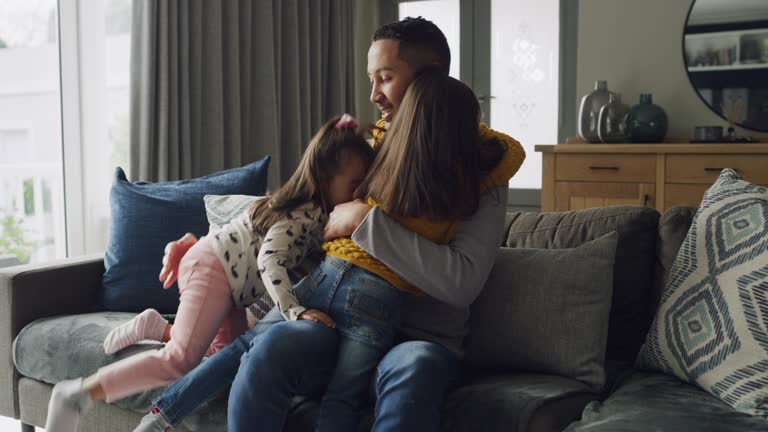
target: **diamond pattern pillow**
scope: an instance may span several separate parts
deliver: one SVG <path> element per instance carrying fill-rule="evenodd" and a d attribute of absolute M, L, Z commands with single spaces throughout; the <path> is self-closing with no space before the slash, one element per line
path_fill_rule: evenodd
<path fill-rule="evenodd" d="M 768 417 L 768 189 L 744 181 L 732 170 L 726 168 L 706 193 L 692 225 L 670 272 L 658 311 L 638 358 L 638 366 L 671 374 L 683 380 L 697 385 L 741 412 Z"/>

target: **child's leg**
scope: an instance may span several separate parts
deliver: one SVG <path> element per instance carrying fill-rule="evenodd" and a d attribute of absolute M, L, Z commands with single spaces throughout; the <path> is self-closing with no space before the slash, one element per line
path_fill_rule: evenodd
<path fill-rule="evenodd" d="M 321 405 L 316 431 L 325 432 L 352 432 L 357 431 L 362 409 L 367 405 L 371 380 L 377 364 L 393 344 L 396 330 L 399 325 L 403 293 L 381 278 L 353 265 L 342 264 L 348 269 L 338 283 L 331 300 L 327 305 L 329 313 L 336 322 L 340 337 L 338 362 Z M 335 265 L 333 261 L 326 258 L 326 262 L 320 266 L 326 274 L 330 271 L 327 267 Z M 332 297 L 316 293 L 311 299 Z M 318 292 L 327 286 L 324 282 L 318 286 Z M 326 276 L 325 280 L 340 280 Z"/>
<path fill-rule="evenodd" d="M 166 330 L 170 325 L 155 309 L 147 309 L 129 321 L 117 327 L 110 332 L 105 339 L 103 346 L 106 354 L 112 354 L 138 342 L 146 339 L 160 341 L 168 341 L 164 337 Z"/>
<path fill-rule="evenodd" d="M 66 432 L 73 431 L 72 424 L 76 427 L 79 416 L 85 409 L 85 405 L 79 402 L 87 392 L 91 399 L 111 402 L 142 391 L 158 387 L 175 381 L 199 363 L 228 313 L 233 306 L 228 282 L 222 265 L 209 249 L 207 242 L 201 241 L 192 248 L 182 262 L 179 279 L 181 296 L 176 324 L 173 328 L 170 341 L 162 350 L 139 354 L 100 369 L 96 374 L 86 379 L 85 383 L 69 381 L 59 383 L 54 389 L 54 394 L 61 393 L 62 397 L 52 398 L 49 407 L 49 419 L 46 425 L 46 430 Z M 57 392 L 57 388 L 66 389 L 72 387 L 77 391 Z"/>
<path fill-rule="evenodd" d="M 207 351 L 205 355 L 213 355 L 242 335 L 247 330 L 248 326 L 245 310 L 232 307 L 225 320 Z"/>
<path fill-rule="evenodd" d="M 257 322 L 255 326 L 166 389 L 161 396 L 151 402 L 158 409 L 171 425 L 176 426 L 180 424 L 181 420 L 191 415 L 197 407 L 228 390 L 234 379 L 240 367 L 240 360 L 249 349 L 252 344 L 258 344 L 257 339 L 269 328 L 278 323 L 285 322 L 279 310 L 275 307 L 263 318 Z"/>
<path fill-rule="evenodd" d="M 367 405 L 371 380 L 376 366 L 387 350 L 341 333 L 337 365 L 325 394 L 322 400 L 320 413 L 317 422 L 316 432 L 352 432 L 357 431 L 363 408 Z"/>
<path fill-rule="evenodd" d="M 164 348 L 158 351 L 140 354 L 100 369 L 97 374 L 98 382 L 105 394 L 108 402 L 121 399 L 129 395 L 174 382 L 197 365 L 201 360 L 229 312 L 233 307 L 228 281 L 222 265 L 210 249 L 208 242 L 204 238 L 194 246 L 185 257 L 180 266 L 180 304 L 174 325 L 171 331 L 171 338 Z"/>

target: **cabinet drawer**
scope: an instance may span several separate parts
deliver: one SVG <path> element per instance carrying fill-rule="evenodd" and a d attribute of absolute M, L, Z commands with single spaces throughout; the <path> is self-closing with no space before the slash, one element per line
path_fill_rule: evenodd
<path fill-rule="evenodd" d="M 556 182 L 556 196 L 555 211 L 567 211 L 610 206 L 642 206 L 655 207 L 655 185 L 646 183 L 602 183 L 580 182 Z"/>
<path fill-rule="evenodd" d="M 651 183 L 655 182 L 655 155 L 609 154 L 557 154 L 556 159 L 556 181 L 622 182 L 639 182 Z"/>
<path fill-rule="evenodd" d="M 665 190 L 665 210 L 675 206 L 699 207 L 703 198 L 703 193 L 711 186 L 706 184 L 667 184 Z"/>
<path fill-rule="evenodd" d="M 666 164 L 666 183 L 688 183 L 712 185 L 723 168 L 735 168 L 738 174 L 748 181 L 759 184 L 768 184 L 768 155 L 762 154 L 738 155 L 672 155 L 667 155 Z"/>

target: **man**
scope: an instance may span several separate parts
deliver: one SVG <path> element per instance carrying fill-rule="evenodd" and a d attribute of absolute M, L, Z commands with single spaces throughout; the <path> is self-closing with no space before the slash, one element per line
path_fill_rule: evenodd
<path fill-rule="evenodd" d="M 506 186 L 484 193 L 478 211 L 469 219 L 460 223 L 449 245 L 437 245 L 403 228 L 379 209 L 357 201 L 337 206 L 330 216 L 325 235 L 326 239 L 351 236 L 353 241 L 428 295 L 410 297 L 402 312 L 401 342 L 391 349 L 379 363 L 373 385 L 376 414 L 373 431 L 427 431 L 437 429 L 444 395 L 461 379 L 462 341 L 467 332 L 470 305 L 482 288 L 493 264 L 500 244 L 506 207 Z M 297 395 L 321 396 L 336 364 L 337 339 L 333 330 L 321 324 L 304 321 L 285 321 L 272 312 L 248 333 L 216 355 L 217 368 L 204 372 L 214 361 L 207 362 L 172 386 L 155 403 L 160 416 L 148 414 L 138 431 L 164 430 L 168 421 L 174 425 L 197 405 L 194 393 L 210 395 L 227 387 L 231 375 L 222 364 L 239 369 L 230 390 L 228 424 L 229 431 L 263 430 L 282 431 L 292 396 Z M 382 119 L 378 124 L 386 129 L 394 117 L 409 85 L 422 68 L 437 66 L 447 74 L 450 66 L 450 52 L 444 35 L 434 24 L 421 18 L 409 18 L 381 27 L 373 36 L 368 56 L 368 74 L 372 85 L 371 100 L 381 111 Z M 492 131 L 482 125 L 481 135 L 498 137 L 520 156 L 515 159 L 522 165 L 524 151 L 517 141 Z M 179 241 L 173 248 L 182 250 L 190 245 L 188 238 Z M 246 344 L 258 335 L 248 350 Z M 149 423 L 163 427 L 150 428 Z"/>
<path fill-rule="evenodd" d="M 375 414 L 374 431 L 423 431 L 436 430 L 445 393 L 459 382 L 461 375 L 460 361 L 462 341 L 467 332 L 469 306 L 481 290 L 490 271 L 500 244 L 506 207 L 506 186 L 485 195 L 477 212 L 472 218 L 461 223 L 452 241 L 446 246 L 436 245 L 403 228 L 380 210 L 358 201 L 337 206 L 331 214 L 324 239 L 351 236 L 355 243 L 425 292 L 428 296 L 412 296 L 403 309 L 402 342 L 389 351 L 379 364 L 374 382 Z M 422 68 L 437 64 L 447 75 L 450 65 L 450 52 L 444 35 L 432 22 L 419 18 L 407 18 L 402 21 L 383 26 L 374 35 L 368 55 L 368 73 L 372 86 L 371 101 L 381 110 L 383 124 L 388 128 L 410 83 Z M 288 407 L 288 396 L 317 389 L 279 384 L 266 390 L 260 382 L 275 382 L 272 366 L 283 361 L 278 373 L 280 382 L 315 382 L 321 388 L 328 377 L 311 379 L 306 365 L 317 359 L 297 357 L 283 351 L 291 332 L 284 328 L 281 337 L 263 339 L 244 356 L 229 398 L 229 426 L 232 431 L 246 430 L 249 425 L 262 424 L 266 416 L 276 416 L 275 426 L 281 425 Z M 519 152 L 521 165 L 525 153 L 518 142 L 506 136 L 494 134 Z M 272 350 L 281 351 L 280 360 L 269 354 Z M 486 127 L 482 133 L 493 134 Z M 322 367 L 314 363 L 311 368 Z"/>

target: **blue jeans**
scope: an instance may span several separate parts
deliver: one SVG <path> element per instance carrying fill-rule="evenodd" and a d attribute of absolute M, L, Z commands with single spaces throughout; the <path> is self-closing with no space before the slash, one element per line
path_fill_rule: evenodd
<path fill-rule="evenodd" d="M 377 364 L 392 346 L 400 323 L 400 313 L 403 298 L 406 294 L 382 278 L 349 262 L 332 257 L 326 257 L 322 263 L 294 288 L 297 299 L 305 307 L 324 311 L 333 318 L 340 336 L 336 367 L 321 403 L 321 407 L 317 422 L 317 430 L 322 432 L 355 431 L 367 402 L 368 389 Z"/>
<path fill-rule="evenodd" d="M 256 323 L 256 325 L 230 344 L 209 358 L 166 389 L 157 399 L 153 400 L 153 405 L 158 408 L 168 422 L 174 427 L 201 405 L 215 398 L 229 388 L 237 373 L 242 356 L 246 353 L 253 342 L 269 328 L 273 325 L 285 321 L 278 309 L 274 307 L 269 313 Z"/>
<path fill-rule="evenodd" d="M 257 425 L 260 432 L 282 432 L 293 395 L 322 394 L 335 363 L 336 353 L 334 345 L 321 342 L 326 328 L 319 325 L 303 329 L 283 324 L 274 325 L 244 357 L 230 393 L 228 409 L 228 432 L 253 431 Z M 454 354 L 438 344 L 420 341 L 408 341 L 397 345 L 389 351 L 379 363 L 373 381 L 372 389 L 375 400 L 375 420 L 371 432 L 423 432 L 437 431 L 440 423 L 440 412 L 445 394 L 457 385 L 461 377 L 460 363 Z M 308 326 L 316 323 L 299 322 Z M 315 337 L 309 336 L 314 331 Z"/>

